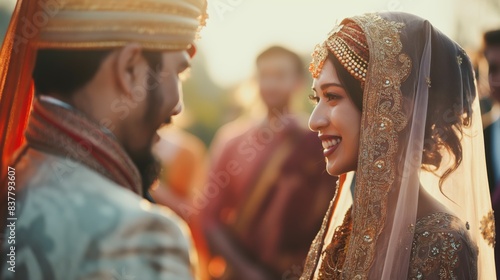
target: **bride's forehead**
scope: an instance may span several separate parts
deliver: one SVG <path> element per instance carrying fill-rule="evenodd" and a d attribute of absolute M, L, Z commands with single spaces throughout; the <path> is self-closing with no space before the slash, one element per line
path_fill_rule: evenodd
<path fill-rule="evenodd" d="M 327 83 L 339 83 L 339 80 L 337 72 L 333 64 L 330 60 L 327 59 L 324 64 L 318 77 L 313 79 L 313 83 L 311 87 L 316 88 L 322 87 L 320 86 Z"/>

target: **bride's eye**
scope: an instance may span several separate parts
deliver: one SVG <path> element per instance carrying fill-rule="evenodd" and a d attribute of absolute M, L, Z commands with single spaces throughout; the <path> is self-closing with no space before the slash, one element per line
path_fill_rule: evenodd
<path fill-rule="evenodd" d="M 319 103 L 320 99 L 318 96 L 311 94 L 307 97 L 309 97 L 309 99 L 313 105 L 317 105 Z"/>
<path fill-rule="evenodd" d="M 342 98 L 342 96 L 338 94 L 334 93 L 324 93 L 324 95 L 328 102 L 335 100 L 338 100 Z"/>

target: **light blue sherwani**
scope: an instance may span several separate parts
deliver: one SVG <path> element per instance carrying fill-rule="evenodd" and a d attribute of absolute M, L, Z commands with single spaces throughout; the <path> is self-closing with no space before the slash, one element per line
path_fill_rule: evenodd
<path fill-rule="evenodd" d="M 58 280 L 85 279 L 122 279 L 131 280 L 164 279 L 173 280 L 194 279 L 193 267 L 195 255 L 190 252 L 192 247 L 187 226 L 170 210 L 150 203 L 137 195 L 84 166 L 71 160 L 45 153 L 29 148 L 16 166 L 16 187 L 18 191 L 16 196 L 15 259 L 15 272 L 8 271 L 9 266 L 6 261 L 2 262 L 1 279 Z M 10 245 L 5 238 L 1 257 L 5 258 Z"/>

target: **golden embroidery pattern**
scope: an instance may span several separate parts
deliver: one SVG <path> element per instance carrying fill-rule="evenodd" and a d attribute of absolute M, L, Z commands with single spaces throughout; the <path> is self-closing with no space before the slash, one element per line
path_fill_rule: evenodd
<path fill-rule="evenodd" d="M 173 14 L 181 16 L 195 17 L 200 13 L 193 6 L 184 4 L 182 5 L 156 1 L 145 1 L 137 2 L 118 0 L 112 0 L 96 2 L 82 1 L 77 1 L 73 0 L 67 2 L 64 7 L 64 10 L 71 11 L 115 11 L 124 12 L 124 11 L 136 13 L 146 13 L 169 14 Z M 202 2 L 194 4 L 198 7 L 202 5 Z"/>
<path fill-rule="evenodd" d="M 481 223 L 481 227 L 480 228 L 482 236 L 490 246 L 494 247 L 495 245 L 495 235 L 496 237 L 495 228 L 495 223 L 493 211 L 491 211 L 485 216 L 484 216 L 480 223 Z"/>
<path fill-rule="evenodd" d="M 81 21 L 75 20 L 62 22 L 54 20 L 54 24 L 47 25 L 44 30 L 50 32 L 77 32 L 81 33 L 86 32 L 92 33 L 93 32 L 131 32 L 139 34 L 158 35 L 162 34 L 165 35 L 171 34 L 188 35 L 193 33 L 193 25 L 177 23 L 173 23 L 166 25 L 159 22 L 148 22 L 128 21 L 116 22 L 112 24 L 103 20 L 96 20 L 91 24 Z M 195 29 L 198 26 L 194 26 Z"/>
<path fill-rule="evenodd" d="M 324 65 L 326 59 L 328 55 L 328 50 L 326 46 L 326 43 L 322 43 L 315 46 L 315 48 L 312 54 L 312 61 L 309 66 L 309 70 L 311 73 L 313 78 L 317 78 L 319 75 Z"/>
<path fill-rule="evenodd" d="M 85 35 L 88 36 L 100 32 L 110 32 L 109 36 L 113 37 L 117 34 L 126 34 L 131 33 L 143 35 L 157 35 L 161 36 L 176 35 L 182 35 L 190 37 L 195 35 L 195 31 L 199 28 L 198 22 L 193 15 L 191 20 L 177 21 L 166 18 L 147 17 L 146 15 L 141 19 L 131 20 L 124 15 L 120 18 L 96 18 L 92 20 L 82 17 L 54 17 L 44 26 L 42 34 L 47 33 L 51 34 L 64 33 L 68 33 L 74 35 L 73 33 L 93 33 Z M 119 11 L 120 6 L 116 6 L 117 14 L 124 11 Z M 67 5 L 64 9 L 71 9 L 71 5 Z M 177 8 L 173 7 L 173 12 L 177 12 Z M 72 38 L 70 42 L 75 41 Z M 148 39 L 152 41 L 160 41 L 154 40 Z M 64 35 L 60 34 L 59 37 Z"/>
<path fill-rule="evenodd" d="M 41 41 L 36 43 L 37 48 L 50 48 L 73 49 L 77 48 L 86 49 L 107 48 L 116 47 L 120 47 L 125 45 L 129 43 L 129 41 L 124 40 L 122 41 L 92 42 L 59 42 Z M 185 44 L 166 43 L 160 42 L 140 42 L 141 46 L 146 49 L 151 50 L 177 50 L 184 49 L 189 46 Z"/>
<path fill-rule="evenodd" d="M 440 212 L 432 214 L 417 221 L 415 235 L 413 240 L 408 279 L 457 279 L 457 271 L 461 270 L 465 267 L 469 268 L 468 275 L 459 274 L 466 279 L 477 279 L 477 248 L 471 240 L 468 233 L 463 224 L 458 218 L 449 214 Z"/>
<path fill-rule="evenodd" d="M 315 272 L 316 267 L 318 264 L 320 256 L 324 243 L 325 236 L 329 227 L 330 220 L 331 218 L 340 194 L 342 190 L 342 177 L 340 177 L 336 184 L 336 191 L 334 196 L 331 201 L 328 209 L 325 215 L 320 229 L 318 233 L 312 243 L 307 256 L 305 263 L 304 270 L 299 280 L 311 280 Z"/>
<path fill-rule="evenodd" d="M 331 201 L 327 212 L 324 217 L 320 230 L 313 241 L 309 250 L 305 263 L 304 270 L 299 280 L 310 280 L 314 274 L 320 255 L 323 245 L 324 237 L 325 237 L 328 226 L 334 207 L 335 196 Z M 338 194 L 338 189 L 336 194 Z"/>
<path fill-rule="evenodd" d="M 319 270 L 318 280 L 330 280 L 341 279 L 342 268 L 344 264 L 347 250 L 348 246 L 347 244 L 349 240 L 350 234 L 352 230 L 352 217 L 351 212 L 352 208 L 349 208 L 345 215 L 342 225 L 336 228 L 334 235 L 331 242 L 322 254 L 324 256 L 322 264 Z"/>
<path fill-rule="evenodd" d="M 207 4 L 205 0 L 168 1 L 149 0 L 141 1 L 116 0 L 104 1 L 82 0 L 60 0 L 57 14 L 51 17 L 41 30 L 39 42 L 36 42 L 36 46 L 42 48 L 98 48 L 119 47 L 125 45 L 120 41 L 127 42 L 133 41 L 142 42 L 148 45 L 150 50 L 174 50 L 185 49 L 195 38 L 199 38 L 199 32 L 205 24 L 208 17 L 206 12 Z"/>
<path fill-rule="evenodd" d="M 350 240 L 347 258 L 343 268 L 343 279 L 366 279 L 373 262 L 378 238 L 385 224 L 387 208 L 387 197 L 389 192 L 393 187 L 396 173 L 395 158 L 397 152 L 399 133 L 406 127 L 407 121 L 402 108 L 403 97 L 401 90 L 401 85 L 409 75 L 411 67 L 411 59 L 402 50 L 400 35 L 401 29 L 405 26 L 404 23 L 389 21 L 376 14 L 368 14 L 352 18 L 362 29 L 366 36 L 371 54 L 363 97 L 363 113 L 361 125 L 360 153 L 359 157 L 355 198 L 353 213 L 353 229 Z"/>
<path fill-rule="evenodd" d="M 342 29 L 343 25 L 336 25 L 328 35 L 326 40 L 322 43 L 316 45 L 314 50 L 312 54 L 311 53 L 312 59 L 312 60 L 309 66 L 309 70 L 312 75 L 313 78 L 317 78 L 319 75 L 323 67 L 328 55 L 327 41 L 328 41 L 338 32 Z"/>

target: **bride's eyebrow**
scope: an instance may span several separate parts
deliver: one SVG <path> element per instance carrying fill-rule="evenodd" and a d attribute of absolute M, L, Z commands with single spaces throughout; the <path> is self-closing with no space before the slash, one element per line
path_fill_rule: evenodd
<path fill-rule="evenodd" d="M 321 90 L 325 90 L 326 88 L 334 86 L 335 87 L 345 88 L 344 87 L 344 86 L 340 84 L 336 83 L 326 83 L 328 84 L 323 84 L 320 86 Z M 316 92 L 315 87 L 314 89 L 314 85 L 311 89 L 312 89 L 312 91 Z"/>

